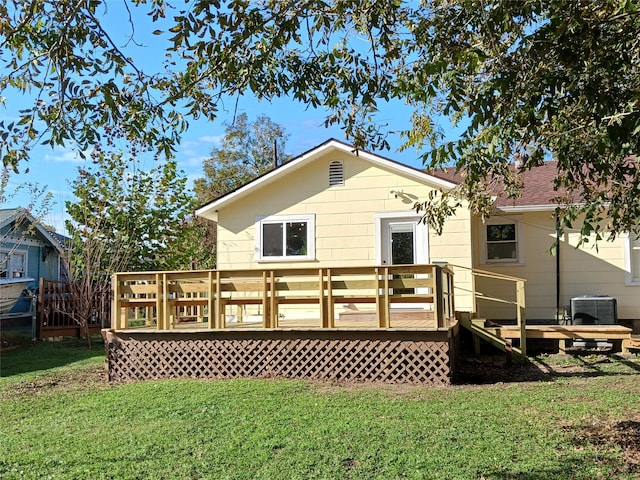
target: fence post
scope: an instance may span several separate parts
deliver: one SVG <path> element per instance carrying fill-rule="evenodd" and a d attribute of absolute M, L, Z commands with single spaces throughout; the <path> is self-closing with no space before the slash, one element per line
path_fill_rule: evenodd
<path fill-rule="evenodd" d="M 44 292 L 45 285 L 45 281 L 44 277 L 40 277 L 38 290 L 39 294 L 37 298 L 36 307 L 35 309 L 37 317 L 37 325 L 35 337 L 40 338 L 43 331 L 44 315 L 44 309 L 45 301 L 44 303 L 45 291 Z"/>

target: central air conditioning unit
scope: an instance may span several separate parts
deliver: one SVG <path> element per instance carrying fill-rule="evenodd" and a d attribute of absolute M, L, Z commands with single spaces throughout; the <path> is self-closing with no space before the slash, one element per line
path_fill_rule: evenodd
<path fill-rule="evenodd" d="M 574 325 L 613 325 L 617 323 L 617 303 L 615 298 L 604 296 L 583 296 L 579 297 L 575 297 L 571 299 L 571 314 Z"/>

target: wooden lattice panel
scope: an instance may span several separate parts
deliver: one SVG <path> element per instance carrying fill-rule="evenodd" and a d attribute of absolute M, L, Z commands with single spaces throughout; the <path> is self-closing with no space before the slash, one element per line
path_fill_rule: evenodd
<path fill-rule="evenodd" d="M 239 335 L 226 332 L 207 335 L 130 335 L 107 333 L 107 358 L 110 381 L 123 381 L 174 378 L 230 378 L 247 377 L 258 378 L 273 377 L 392 383 L 450 384 L 453 374 L 450 341 L 440 333 L 430 336 L 422 332 L 381 332 L 378 338 L 371 332 L 345 332 L 318 333 L 308 332 L 274 332 Z"/>

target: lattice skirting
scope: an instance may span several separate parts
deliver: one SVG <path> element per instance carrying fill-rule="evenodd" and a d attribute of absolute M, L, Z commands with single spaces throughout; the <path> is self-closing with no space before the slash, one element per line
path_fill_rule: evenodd
<path fill-rule="evenodd" d="M 277 377 L 369 382 L 433 384 L 450 384 L 455 376 L 457 336 L 454 330 L 433 332 L 413 331 L 277 331 L 182 333 L 159 332 L 155 334 L 140 334 L 105 331 L 109 380 L 114 382 L 171 378 L 228 378 L 249 377 L 256 378 Z"/>

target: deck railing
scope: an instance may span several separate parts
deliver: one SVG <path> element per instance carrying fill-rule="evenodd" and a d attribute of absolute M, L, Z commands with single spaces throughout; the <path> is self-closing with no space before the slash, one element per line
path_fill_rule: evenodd
<path fill-rule="evenodd" d="M 254 306 L 260 313 L 262 328 L 279 328 L 280 312 L 285 306 L 310 305 L 318 311 L 318 321 L 313 328 L 335 328 L 336 305 L 375 304 L 376 328 L 391 328 L 391 306 L 399 303 L 408 308 L 417 305 L 431 310 L 436 328 L 444 328 L 454 318 L 453 273 L 446 265 L 396 265 L 385 266 L 292 269 L 221 270 L 166 272 L 116 273 L 112 279 L 113 301 L 112 328 L 119 330 L 137 327 L 152 327 L 158 330 L 171 330 L 186 320 L 194 321 L 209 329 L 227 329 L 228 308 L 237 307 L 236 322 L 243 322 L 242 313 L 247 306 Z"/>
<path fill-rule="evenodd" d="M 516 327 L 519 329 L 519 338 L 520 345 L 519 352 L 526 356 L 526 332 L 525 287 L 526 280 L 521 278 L 503 274 L 465 267 L 457 265 L 452 265 L 453 270 L 460 269 L 470 271 L 472 275 L 475 279 L 481 277 L 504 283 L 504 287 L 501 290 L 505 293 L 499 297 L 487 295 L 477 291 L 474 283 L 473 297 L 474 303 L 474 316 L 480 312 L 478 302 L 488 302 L 510 306 L 515 310 Z"/>

